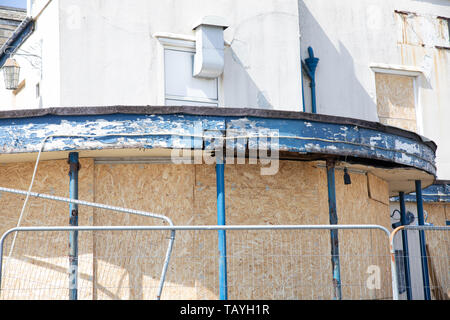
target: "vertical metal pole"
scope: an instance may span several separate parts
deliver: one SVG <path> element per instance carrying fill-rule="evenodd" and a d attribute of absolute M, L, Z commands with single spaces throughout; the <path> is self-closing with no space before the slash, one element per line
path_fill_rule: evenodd
<path fill-rule="evenodd" d="M 218 242 L 220 258 L 219 259 L 219 296 L 220 300 L 228 300 L 227 281 L 227 269 L 226 246 L 226 234 L 225 230 L 218 230 Z M 226 225 L 225 216 L 225 193 L 224 170 L 224 164 L 223 157 L 217 157 L 216 170 L 217 198 L 217 225 Z"/>
<path fill-rule="evenodd" d="M 425 235 L 423 230 L 419 230 L 420 246 L 421 255 L 422 263 L 422 274 L 424 290 L 424 296 L 425 300 L 431 300 L 429 281 L 428 265 L 426 249 Z M 423 204 L 422 189 L 420 180 L 415 180 L 416 194 L 416 198 L 418 219 L 418 223 L 421 227 L 424 225 Z"/>
<path fill-rule="evenodd" d="M 69 297 L 70 300 L 77 300 L 77 291 L 78 269 L 78 231 L 70 231 L 69 234 Z M 79 169 L 78 152 L 73 152 L 69 154 L 69 160 L 68 160 L 70 167 L 69 175 L 70 177 L 70 199 L 78 199 L 78 173 Z M 70 226 L 78 226 L 78 204 L 73 204 L 71 203 L 69 208 L 70 212 L 70 218 L 69 222 Z"/>
<path fill-rule="evenodd" d="M 339 251 L 338 230 L 330 230 L 331 240 L 331 250 L 333 278 L 334 294 L 334 299 L 341 300 L 342 298 L 341 285 L 340 268 Z M 327 160 L 326 166 L 327 168 L 328 193 L 329 213 L 330 224 L 334 225 L 338 224 L 337 210 L 336 203 L 335 180 L 335 160 Z"/>
<path fill-rule="evenodd" d="M 310 82 L 311 92 L 311 97 L 312 113 L 316 114 L 317 113 L 316 106 L 316 100 L 315 83 L 315 77 L 314 75 Z"/>
<path fill-rule="evenodd" d="M 302 90 L 302 112 L 305 112 L 305 103 L 304 90 L 303 67 L 302 59 L 300 56 L 300 62 L 301 60 L 300 67 L 301 82 Z"/>
<path fill-rule="evenodd" d="M 402 239 L 404 259 L 405 284 L 406 286 L 407 300 L 412 300 L 411 284 L 410 275 L 409 258 L 408 239 L 406 230 L 402 230 Z M 400 211 L 401 225 L 407 225 L 406 216 L 406 208 L 405 203 L 404 192 L 399 192 Z"/>

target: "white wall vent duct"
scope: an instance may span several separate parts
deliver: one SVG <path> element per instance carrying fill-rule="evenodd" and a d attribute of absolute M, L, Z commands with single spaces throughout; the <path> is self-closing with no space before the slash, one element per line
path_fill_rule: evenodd
<path fill-rule="evenodd" d="M 200 22 L 195 25 L 193 29 L 196 33 L 196 52 L 194 60 L 193 76 L 201 78 L 218 78 L 223 73 L 224 67 L 224 29 L 228 28 L 224 18 L 215 16 L 207 16 L 202 18 Z"/>

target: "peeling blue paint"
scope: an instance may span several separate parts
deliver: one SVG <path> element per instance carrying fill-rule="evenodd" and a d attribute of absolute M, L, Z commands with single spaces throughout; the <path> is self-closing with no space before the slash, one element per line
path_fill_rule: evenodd
<path fill-rule="evenodd" d="M 422 190 L 423 202 L 430 203 L 450 203 L 450 184 L 434 184 Z M 405 202 L 416 202 L 416 192 L 405 195 Z M 399 197 L 392 197 L 389 201 L 397 202 L 399 201 Z"/>
<path fill-rule="evenodd" d="M 49 139 L 45 145 L 44 151 L 61 151 L 139 148 L 147 149 L 158 148 L 190 148 L 212 150 L 217 144 L 217 138 L 224 135 L 251 136 L 271 135 L 277 130 L 279 137 L 279 150 L 303 153 L 315 153 L 376 159 L 421 169 L 435 176 L 435 152 L 428 145 L 401 136 L 356 126 L 297 119 L 284 119 L 253 117 L 174 115 L 153 115 L 113 114 L 106 115 L 69 116 L 53 115 L 37 117 L 10 119 L 0 119 L 0 154 L 33 153 L 38 152 L 45 137 L 51 135 L 98 135 L 94 138 L 56 137 Z M 246 147 L 252 149 L 257 147 L 258 139 L 251 139 L 227 144 L 231 147 Z M 201 138 L 183 137 L 183 135 L 202 135 L 210 138 L 203 142 Z M 142 134 L 138 136 L 127 136 L 127 134 Z"/>

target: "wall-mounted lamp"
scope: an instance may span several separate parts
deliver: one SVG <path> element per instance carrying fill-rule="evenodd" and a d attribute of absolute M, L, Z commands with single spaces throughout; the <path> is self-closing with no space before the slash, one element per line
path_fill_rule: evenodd
<path fill-rule="evenodd" d="M 20 67 L 16 60 L 12 58 L 8 58 L 5 63 L 3 67 L 3 73 L 5 85 L 5 88 L 9 90 L 16 90 L 18 87 L 19 81 Z"/>
<path fill-rule="evenodd" d="M 12 56 L 13 54 L 21 56 L 39 58 L 37 59 L 42 60 L 40 56 L 30 53 L 24 50 L 20 50 L 26 53 L 17 53 L 10 49 L 16 49 L 12 47 L 6 47 L 3 51 L 4 53 L 9 54 L 9 58 L 5 62 L 2 68 L 3 69 L 3 73 L 5 85 L 5 88 L 9 90 L 15 90 L 18 88 L 19 84 L 20 66 L 17 62 Z M 32 66 L 35 67 L 34 63 L 29 61 Z"/>

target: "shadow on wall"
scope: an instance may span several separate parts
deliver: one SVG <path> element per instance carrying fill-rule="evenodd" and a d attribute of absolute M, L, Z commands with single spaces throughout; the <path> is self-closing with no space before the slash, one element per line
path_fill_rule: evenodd
<path fill-rule="evenodd" d="M 360 82 L 355 71 L 355 65 L 359 62 L 354 60 L 352 54 L 342 42 L 337 39 L 338 49 L 328 36 L 330 32 L 323 29 L 318 21 L 303 0 L 299 0 L 300 34 L 301 32 L 301 52 L 303 60 L 308 57 L 307 49 L 310 45 L 314 50 L 315 54 L 320 60 L 316 73 L 316 89 L 317 109 L 318 113 L 357 118 L 372 121 L 378 121 L 376 102 L 376 96 L 371 97 L 367 91 Z M 337 33 L 336 38 L 340 39 L 340 30 L 332 30 L 333 33 Z M 342 37 L 348 37 L 348 33 L 343 33 Z M 367 70 L 371 72 L 367 64 Z M 306 86 L 304 90 L 310 90 Z M 322 17 L 326 18 L 325 13 Z"/>
<path fill-rule="evenodd" d="M 302 111 L 300 67 L 298 48 L 298 15 L 274 10 L 269 12 L 252 16 L 236 25 L 229 31 L 232 35 L 230 46 L 225 48 L 225 64 L 224 75 L 233 81 L 224 81 L 224 92 L 233 92 L 225 96 L 224 105 L 230 107 L 239 107 L 248 106 L 253 108 L 270 109 L 279 109 L 293 111 Z M 286 29 L 285 35 L 281 37 L 278 31 L 281 25 Z"/>
<path fill-rule="evenodd" d="M 229 69 L 227 73 L 232 74 L 238 74 L 242 75 L 238 81 L 233 81 L 231 84 L 232 88 L 229 90 L 232 92 L 236 92 L 238 96 L 244 93 L 249 97 L 256 97 L 256 103 L 249 100 L 246 106 L 263 109 L 274 109 L 273 105 L 268 100 L 265 95 L 265 92 L 260 90 L 247 71 L 249 67 L 239 58 L 239 54 L 248 51 L 248 44 L 242 41 L 234 39 L 230 48 L 225 49 L 225 64 Z M 236 103 L 225 101 L 225 106 L 235 106 Z M 230 63 L 230 60 L 234 61 L 236 63 Z M 240 48 L 236 50 L 235 47 Z M 238 55 L 236 51 L 239 51 Z"/>

